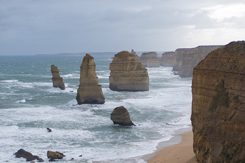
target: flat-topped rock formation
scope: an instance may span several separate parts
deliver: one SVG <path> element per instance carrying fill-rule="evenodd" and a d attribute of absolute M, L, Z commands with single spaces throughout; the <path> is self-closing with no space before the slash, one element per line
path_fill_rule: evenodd
<path fill-rule="evenodd" d="M 53 87 L 56 87 L 62 89 L 60 90 L 65 90 L 65 87 L 64 82 L 62 77 L 60 77 L 58 66 L 57 68 L 55 65 L 51 65 L 51 69 L 52 77 Z"/>
<path fill-rule="evenodd" d="M 82 63 L 80 67 L 80 83 L 79 87 L 77 91 L 77 95 L 76 99 L 79 105 L 80 104 L 102 104 L 106 101 L 105 100 L 102 90 L 101 85 L 98 84 L 98 79 L 96 73 L 96 66 L 94 60 L 94 59 L 91 55 L 87 54 L 86 54 L 83 59 Z"/>
<path fill-rule="evenodd" d="M 209 55 L 194 68 L 192 86 L 192 95 L 193 99 L 192 104 L 192 114 L 191 118 L 193 127 L 194 139 L 194 150 L 198 162 L 227 163 L 236 163 L 244 162 L 245 158 L 245 44 L 244 40 L 239 42 L 233 42 L 208 54 Z"/>
<path fill-rule="evenodd" d="M 144 54 L 143 52 L 140 58 L 141 63 L 142 62 L 144 66 L 149 67 L 159 67 L 160 65 L 160 57 L 159 59 L 156 52 L 145 52 Z"/>
<path fill-rule="evenodd" d="M 162 54 L 161 61 L 161 65 L 163 66 L 170 67 L 174 67 L 172 66 L 176 65 L 176 57 L 175 52 L 165 52 Z"/>
<path fill-rule="evenodd" d="M 121 51 L 115 55 L 111 64 L 110 65 L 110 75 L 109 80 L 110 84 L 109 86 L 111 90 L 118 91 L 148 91 L 149 89 L 149 79 L 147 70 L 144 66 L 140 61 L 138 56 L 134 54 L 132 54 L 126 51 Z"/>
<path fill-rule="evenodd" d="M 192 76 L 193 68 L 203 59 L 207 56 L 207 54 L 216 49 L 222 46 L 199 46 L 195 48 L 182 48 L 178 49 L 175 51 L 176 59 L 176 63 L 173 67 L 173 71 L 178 75 L 182 77 L 190 77 Z"/>
<path fill-rule="evenodd" d="M 114 124 L 118 124 L 124 126 L 134 126 L 134 123 L 131 121 L 130 116 L 128 111 L 125 107 L 121 106 L 120 107 L 116 107 L 111 114 L 111 120 L 112 120 Z"/>

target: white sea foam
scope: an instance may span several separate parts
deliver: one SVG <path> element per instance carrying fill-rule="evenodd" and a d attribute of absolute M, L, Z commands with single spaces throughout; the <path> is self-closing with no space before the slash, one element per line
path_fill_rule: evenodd
<path fill-rule="evenodd" d="M 17 80 L 0 80 L 0 82 L 5 83 L 15 83 L 19 81 Z"/>
<path fill-rule="evenodd" d="M 21 99 L 23 100 L 17 100 L 16 103 L 25 103 L 26 101 L 26 99 Z"/>
<path fill-rule="evenodd" d="M 62 89 L 52 87 L 44 90 L 45 91 L 52 93 L 68 93 L 73 94 L 77 93 L 77 89 L 76 88 L 68 87 L 67 84 L 65 90 L 60 90 Z"/>
<path fill-rule="evenodd" d="M 71 73 L 67 74 L 61 76 L 65 79 L 79 79 L 80 78 L 80 74 L 78 73 Z"/>
<path fill-rule="evenodd" d="M 13 157 L 12 154 L 20 148 L 23 148 L 44 158 L 47 150 L 55 150 L 64 152 L 66 156 L 65 160 L 60 162 L 66 162 L 72 157 L 79 162 L 112 162 L 125 163 L 129 162 L 138 163 L 143 163 L 144 161 L 135 157 L 153 152 L 156 148 L 159 142 L 168 140 L 174 135 L 176 130 L 190 126 L 191 94 L 190 80 L 184 80 L 175 75 L 173 75 L 170 68 L 161 68 L 149 68 L 150 82 L 150 91 L 142 92 L 119 92 L 111 91 L 108 87 L 109 83 L 103 80 L 102 89 L 106 99 L 105 105 L 77 105 L 75 98 L 77 86 L 70 83 L 66 83 L 66 90 L 64 91 L 52 87 L 52 83 L 44 82 L 37 82 L 31 83 L 16 81 L 0 82 L 0 84 L 13 85 L 20 87 L 24 83 L 26 89 L 28 84 L 33 88 L 38 88 L 50 95 L 50 93 L 58 93 L 56 96 L 62 97 L 71 92 L 71 98 L 65 105 L 55 106 L 34 105 L 26 107 L 1 109 L 0 116 L 0 130 L 5 132 L 0 135 L 0 143 L 3 147 L 0 150 L 0 161 L 18 162 L 22 161 Z M 119 106 L 125 106 L 128 110 L 132 119 L 136 126 L 131 128 L 122 128 L 117 126 L 113 126 L 110 116 L 113 109 Z M 98 71 L 99 78 L 107 78 L 109 75 L 109 71 Z M 73 74 L 66 74 L 65 78 L 74 78 Z M 49 127 L 54 131 L 47 134 L 46 127 Z M 19 97 L 19 102 L 25 99 L 27 104 L 28 99 Z M 82 158 L 78 157 L 82 153 Z"/>
<path fill-rule="evenodd" d="M 12 87 L 27 88 L 42 87 L 48 87 L 52 86 L 52 83 L 50 82 L 51 83 L 47 82 L 24 82 L 17 80 L 2 80 L 1 79 L 0 84 L 5 84 L 3 85 L 10 88 Z"/>

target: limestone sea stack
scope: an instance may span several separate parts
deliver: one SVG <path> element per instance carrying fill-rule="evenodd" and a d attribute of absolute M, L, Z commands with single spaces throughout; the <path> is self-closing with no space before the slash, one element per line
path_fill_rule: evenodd
<path fill-rule="evenodd" d="M 165 52 L 162 54 L 161 61 L 161 66 L 170 67 L 174 67 L 172 66 L 176 65 L 176 57 L 175 52 Z"/>
<path fill-rule="evenodd" d="M 227 163 L 239 163 L 245 161 L 245 84 L 245 41 L 240 41 L 238 42 L 232 42 L 227 45 L 212 52 L 194 68 L 192 86 L 192 95 L 193 99 L 192 104 L 192 113 L 191 118 L 193 127 L 194 139 L 194 143 L 193 147 L 198 162 Z"/>
<path fill-rule="evenodd" d="M 106 101 L 105 100 L 102 90 L 101 85 L 98 84 L 98 79 L 96 73 L 96 66 L 94 60 L 94 59 L 91 55 L 87 54 L 86 54 L 83 59 L 82 63 L 80 67 L 80 83 L 79 87 L 77 91 L 77 95 L 76 99 L 79 105 L 80 104 L 102 104 Z"/>
<path fill-rule="evenodd" d="M 140 58 L 140 59 L 144 66 L 149 67 L 159 67 L 160 65 L 160 57 L 159 59 L 156 52 L 145 52 L 144 54 L 143 52 Z"/>
<path fill-rule="evenodd" d="M 173 71 L 178 75 L 181 77 L 190 77 L 192 76 L 193 68 L 203 59 L 207 56 L 207 54 L 216 49 L 222 46 L 199 46 L 195 48 L 184 48 L 176 49 L 175 53 L 176 59 L 176 63 L 173 67 Z"/>
<path fill-rule="evenodd" d="M 110 73 L 109 82 L 110 82 L 109 86 L 111 90 L 116 91 L 148 91 L 149 89 L 149 79 L 147 70 L 144 66 L 140 61 L 138 56 L 134 54 L 130 53 L 126 51 L 121 51 L 115 55 L 111 64 L 110 65 Z"/>
<path fill-rule="evenodd" d="M 125 107 L 121 106 L 116 108 L 115 108 L 111 114 L 111 120 L 112 120 L 114 124 L 118 124 L 124 126 L 132 126 L 135 124 L 131 121 L 130 116 L 128 111 Z"/>
<path fill-rule="evenodd" d="M 60 77 L 59 70 L 57 66 L 53 65 L 51 65 L 51 69 L 52 77 L 53 87 L 56 87 L 62 89 L 60 90 L 65 90 L 65 87 L 64 82 L 62 77 Z"/>

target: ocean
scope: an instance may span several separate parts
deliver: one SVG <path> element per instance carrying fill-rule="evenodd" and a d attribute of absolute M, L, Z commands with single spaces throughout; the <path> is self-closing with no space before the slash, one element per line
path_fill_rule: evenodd
<path fill-rule="evenodd" d="M 191 123 L 190 119 L 191 109 L 191 78 L 181 78 L 173 73 L 171 67 L 166 67 L 148 68 L 150 83 L 150 90 L 145 92 L 117 92 L 109 90 L 109 65 L 112 60 L 114 53 L 94 53 L 97 75 L 102 88 L 106 101 L 104 105 L 77 105 L 75 98 L 77 89 L 79 84 L 79 76 L 80 66 L 84 54 L 78 55 L 47 55 L 25 56 L 0 56 L 0 162 L 9 162 L 14 163 L 23 162 L 24 159 L 15 158 L 13 154 L 21 148 L 41 157 L 47 162 L 48 160 L 46 156 L 47 151 L 51 150 L 63 152 L 66 156 L 61 162 L 66 162 L 74 157 L 74 162 L 84 162 L 90 163 L 99 161 L 108 162 L 105 160 L 117 160 L 118 163 L 128 159 L 151 153 L 155 150 L 160 142 L 166 141 L 173 137 L 176 131 L 180 129 L 190 127 Z M 110 119 L 110 115 L 114 108 L 119 106 L 123 106 L 127 108 L 130 114 L 132 121 L 137 125 L 133 127 L 122 127 L 114 125 Z M 60 69 L 60 73 L 64 80 L 66 87 L 64 91 L 52 87 L 50 64 L 55 64 Z M 139 157 L 133 162 L 144 162 Z M 48 133 L 46 128 L 52 128 L 53 132 Z"/>

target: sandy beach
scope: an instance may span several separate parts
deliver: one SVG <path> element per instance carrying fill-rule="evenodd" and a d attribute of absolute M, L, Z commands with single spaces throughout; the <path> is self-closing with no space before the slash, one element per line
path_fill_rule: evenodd
<path fill-rule="evenodd" d="M 193 144 L 193 134 L 191 131 L 183 134 L 182 135 L 182 139 L 180 143 L 172 146 L 166 147 L 158 151 L 154 154 L 153 153 L 153 157 L 148 160 L 148 163 L 196 163 L 194 156 L 192 144 Z"/>

